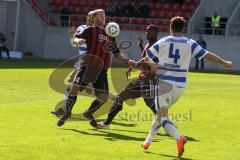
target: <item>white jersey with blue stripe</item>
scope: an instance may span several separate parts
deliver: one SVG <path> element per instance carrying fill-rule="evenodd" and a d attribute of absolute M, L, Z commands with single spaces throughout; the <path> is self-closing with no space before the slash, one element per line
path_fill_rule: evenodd
<path fill-rule="evenodd" d="M 159 66 L 157 72 L 157 79 L 165 81 L 173 85 L 181 87 L 185 87 L 187 79 L 187 75 L 188 71 L 190 65 L 191 57 L 194 57 L 200 59 L 204 57 L 206 55 L 207 51 L 202 48 L 198 43 L 193 40 L 186 37 L 180 36 L 168 36 L 161 39 L 157 42 L 150 48 L 147 51 L 147 56 L 156 62 L 157 60 Z"/>
<path fill-rule="evenodd" d="M 73 40 L 76 34 L 80 34 L 89 26 L 83 25 L 82 25 L 78 27 L 73 37 L 73 39 L 72 37 L 70 41 L 73 47 L 79 46 L 78 47 L 79 53 L 81 57 L 85 55 L 87 51 L 87 44 L 85 43 L 81 45 L 77 45 L 73 44 Z"/>

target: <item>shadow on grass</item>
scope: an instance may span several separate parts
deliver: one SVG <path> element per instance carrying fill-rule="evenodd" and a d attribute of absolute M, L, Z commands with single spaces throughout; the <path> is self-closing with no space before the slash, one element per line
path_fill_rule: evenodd
<path fill-rule="evenodd" d="M 190 158 L 183 158 L 185 157 L 179 158 L 176 156 L 171 155 L 161 154 L 156 153 L 147 151 L 148 152 L 144 152 L 148 154 L 158 155 L 163 157 L 174 158 L 171 160 L 194 160 Z"/>
<path fill-rule="evenodd" d="M 107 131 L 94 129 L 90 129 L 93 131 L 96 131 L 100 133 L 91 133 L 83 131 L 82 131 L 75 129 L 70 129 L 62 128 L 63 130 L 67 130 L 75 132 L 86 135 L 96 136 L 100 136 L 104 137 L 104 139 L 111 141 L 124 140 L 139 141 L 141 142 L 145 140 L 145 138 L 133 137 L 134 136 L 125 135 L 117 133 L 112 133 Z"/>

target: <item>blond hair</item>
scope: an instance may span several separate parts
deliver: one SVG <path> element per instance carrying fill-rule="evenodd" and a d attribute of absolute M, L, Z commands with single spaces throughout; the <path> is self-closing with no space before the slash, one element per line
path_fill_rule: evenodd
<path fill-rule="evenodd" d="M 91 12 L 88 12 L 88 14 L 86 18 L 87 22 L 86 23 L 87 26 L 93 26 L 94 24 L 93 15 L 93 11 L 89 11 Z"/>
<path fill-rule="evenodd" d="M 102 9 L 97 9 L 92 11 L 92 16 L 96 16 L 97 13 L 104 12 L 104 13 L 106 12 Z"/>

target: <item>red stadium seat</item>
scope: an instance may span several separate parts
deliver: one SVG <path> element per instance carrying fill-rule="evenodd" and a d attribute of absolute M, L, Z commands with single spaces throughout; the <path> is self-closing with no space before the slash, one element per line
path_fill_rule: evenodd
<path fill-rule="evenodd" d="M 70 20 L 73 21 L 80 21 L 82 19 L 78 16 L 74 15 L 75 16 L 70 16 Z"/>
<path fill-rule="evenodd" d="M 48 3 L 52 5 L 55 4 L 55 0 L 49 0 Z"/>
<path fill-rule="evenodd" d="M 183 4 L 181 7 L 181 10 L 187 10 L 187 4 Z"/>
<path fill-rule="evenodd" d="M 192 3 L 194 1 L 192 0 L 185 0 L 185 3 Z"/>
<path fill-rule="evenodd" d="M 168 12 L 168 19 L 170 19 L 175 16 L 174 13 L 175 15 L 175 11 L 171 11 L 173 10 L 169 11 Z"/>
<path fill-rule="evenodd" d="M 189 4 L 188 7 L 188 9 L 193 11 L 196 7 L 195 4 Z"/>
<path fill-rule="evenodd" d="M 120 29 L 123 30 L 129 30 L 129 25 L 120 25 Z"/>
<path fill-rule="evenodd" d="M 168 11 L 162 10 L 164 11 L 160 11 L 159 16 L 160 17 L 164 19 L 167 19 L 168 17 Z"/>
<path fill-rule="evenodd" d="M 172 5 L 171 3 L 165 3 L 163 9 L 168 10 L 170 10 Z"/>
<path fill-rule="evenodd" d="M 155 9 L 160 10 L 164 9 L 164 5 L 161 3 L 156 3 L 155 5 Z"/>
<path fill-rule="evenodd" d="M 194 10 L 195 8 L 195 4 L 183 4 L 181 8 L 183 10 Z"/>
<path fill-rule="evenodd" d="M 149 25 L 150 23 L 151 25 L 153 20 L 151 19 L 147 19 L 146 21 L 146 25 L 147 23 Z"/>
<path fill-rule="evenodd" d="M 169 26 L 170 21 L 168 20 L 163 20 L 161 21 L 162 25 L 163 26 Z"/>
<path fill-rule="evenodd" d="M 76 6 L 79 5 L 79 1 L 77 0 L 70 0 L 69 2 L 69 6 L 70 5 Z"/>
<path fill-rule="evenodd" d="M 152 22 L 152 24 L 159 25 L 161 25 L 161 20 L 157 19 L 153 19 Z"/>
<path fill-rule="evenodd" d="M 138 24 L 138 19 L 136 18 L 131 18 L 129 21 L 130 24 Z"/>
<path fill-rule="evenodd" d="M 121 20 L 120 20 L 122 24 L 128 24 L 129 22 L 129 18 L 127 17 L 121 17 Z"/>
<path fill-rule="evenodd" d="M 114 17 L 109 20 L 113 22 L 120 23 L 121 22 L 121 18 L 119 17 Z"/>
<path fill-rule="evenodd" d="M 158 17 L 158 11 L 157 10 L 153 10 L 150 14 L 150 15 L 153 19 L 154 17 Z"/>
<path fill-rule="evenodd" d="M 141 31 L 145 31 L 146 30 L 146 26 L 145 25 L 143 26 L 136 26 L 136 30 Z"/>
<path fill-rule="evenodd" d="M 142 18 L 138 18 L 137 23 L 138 24 L 145 25 L 146 23 L 146 19 Z"/>
<path fill-rule="evenodd" d="M 130 30 L 137 30 L 137 26 L 133 25 L 134 26 L 130 26 Z"/>
<path fill-rule="evenodd" d="M 73 23 L 72 21 L 72 26 L 77 27 L 80 25 L 80 21 L 74 21 Z"/>
<path fill-rule="evenodd" d="M 194 0 L 195 3 L 199 4 L 201 1 L 202 0 Z"/>
<path fill-rule="evenodd" d="M 60 6 L 52 5 L 51 8 L 51 12 L 54 13 L 59 13 L 61 9 Z"/>
<path fill-rule="evenodd" d="M 86 16 L 81 16 L 80 19 L 82 21 L 86 21 Z"/>
<path fill-rule="evenodd" d="M 82 0 L 77 3 L 81 6 L 87 5 L 87 2 L 86 2 Z"/>
<path fill-rule="evenodd" d="M 192 13 L 190 12 L 184 12 L 183 15 L 184 18 L 189 19 L 191 17 Z"/>
<path fill-rule="evenodd" d="M 180 10 L 181 7 L 180 4 L 174 4 L 172 7 L 173 10 Z"/>
<path fill-rule="evenodd" d="M 154 10 L 156 6 L 156 4 L 154 3 L 148 3 L 149 8 L 152 10 Z"/>

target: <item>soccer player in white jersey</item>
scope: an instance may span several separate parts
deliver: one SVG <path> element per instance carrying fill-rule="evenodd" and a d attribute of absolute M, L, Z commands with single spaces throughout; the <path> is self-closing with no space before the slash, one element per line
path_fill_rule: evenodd
<path fill-rule="evenodd" d="M 75 32 L 75 28 L 73 27 L 69 30 L 69 34 L 68 34 L 72 47 L 78 47 L 80 58 L 79 56 L 79 60 L 74 66 L 74 70 L 71 72 L 68 80 L 69 84 L 67 88 L 64 96 L 64 100 L 60 102 L 57 106 L 57 108 L 55 108 L 55 111 L 50 112 L 55 115 L 63 115 L 65 112 L 65 102 L 70 92 L 71 84 L 72 83 L 77 72 L 80 66 L 82 59 L 86 53 L 87 51 L 87 44 L 86 44 L 84 39 L 75 39 L 75 35 L 78 34 L 82 33 L 88 26 L 93 26 L 94 24 L 94 22 L 92 16 L 93 11 L 90 11 L 87 16 L 86 18 L 87 20 L 86 25 L 80 25 Z M 86 91 L 87 93 L 91 93 L 92 91 L 92 84 L 89 83 L 87 87 L 86 86 Z M 62 105 L 58 106 L 60 104 Z"/>
<path fill-rule="evenodd" d="M 204 58 L 208 60 L 216 63 L 221 64 L 230 69 L 232 68 L 232 61 L 227 61 L 212 53 L 203 49 L 202 47 L 193 40 L 180 35 L 183 31 L 185 21 L 183 17 L 173 17 L 170 22 L 170 31 L 171 35 L 163 38 L 156 42 L 152 47 L 147 50 L 147 54 L 145 58 L 145 62 L 151 65 L 152 70 L 156 75 L 158 82 L 155 88 L 155 105 L 157 112 L 156 118 L 153 120 L 151 129 L 148 136 L 143 143 L 142 146 L 146 151 L 150 146 L 151 142 L 157 133 L 160 127 L 158 126 L 162 126 L 169 135 L 176 140 L 177 144 L 178 152 L 178 157 L 181 157 L 184 151 L 184 145 L 187 141 L 186 137 L 179 133 L 173 124 L 168 118 L 168 110 L 183 94 L 185 88 L 186 82 L 187 73 L 189 68 L 191 57 L 194 57 L 199 59 Z M 163 89 L 165 84 L 166 86 L 166 83 L 171 85 L 172 89 L 166 93 L 159 94 L 162 87 Z M 152 60 L 158 59 L 158 65 Z"/>

